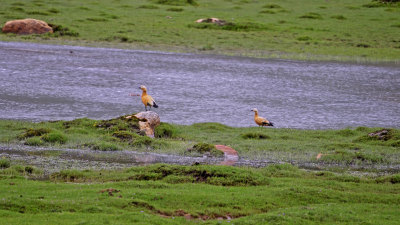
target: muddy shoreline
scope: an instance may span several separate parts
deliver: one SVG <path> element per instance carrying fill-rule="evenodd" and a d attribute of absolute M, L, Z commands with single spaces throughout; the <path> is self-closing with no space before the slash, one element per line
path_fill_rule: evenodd
<path fill-rule="evenodd" d="M 127 168 L 135 166 L 147 165 L 159 163 L 182 165 L 206 164 L 215 165 L 223 165 L 226 160 L 233 160 L 228 156 L 218 158 L 206 156 L 198 157 L 175 155 L 153 153 L 149 152 L 121 151 L 100 151 L 77 149 L 63 149 L 36 147 L 21 145 L 14 145 L 0 144 L 0 158 L 6 158 L 11 160 L 13 164 L 21 164 L 34 166 L 42 170 L 45 176 L 58 171 L 74 169 L 79 170 L 111 170 Z M 350 164 L 330 163 L 314 161 L 310 162 L 291 160 L 290 161 L 270 160 L 265 159 L 259 160 L 250 160 L 244 159 L 239 156 L 238 160 L 232 166 L 240 166 L 260 168 L 275 164 L 280 164 L 289 163 L 303 169 L 316 171 L 320 170 L 339 171 L 345 171 L 353 175 L 362 176 L 381 176 L 400 172 L 400 165 L 376 164 Z"/>

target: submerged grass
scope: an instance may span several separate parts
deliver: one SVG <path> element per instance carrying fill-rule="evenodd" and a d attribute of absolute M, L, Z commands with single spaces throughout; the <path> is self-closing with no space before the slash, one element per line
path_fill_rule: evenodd
<path fill-rule="evenodd" d="M 271 58 L 287 58 L 321 60 L 386 61 L 399 62 L 400 54 L 400 30 L 398 26 L 400 22 L 398 15 L 400 11 L 399 2 L 385 3 L 370 0 L 340 1 L 291 0 L 281 1 L 229 1 L 223 0 L 181 1 L 163 0 L 158 1 L 142 0 L 134 1 L 124 0 L 112 1 L 101 0 L 96 2 L 72 0 L 67 2 L 43 0 L 39 3 L 35 0 L 18 1 L 4 0 L 0 6 L 0 23 L 4 24 L 8 20 L 28 18 L 42 19 L 51 24 L 56 30 L 54 34 L 42 35 L 19 36 L 0 33 L 0 41 L 23 41 L 79 45 L 102 46 L 183 52 L 198 52 Z M 224 26 L 202 23 L 194 23 L 197 19 L 216 17 L 226 21 Z M 310 37 L 305 40 L 298 37 Z"/>
<path fill-rule="evenodd" d="M 49 180 L 32 180 L 26 178 L 35 177 L 34 172 L 28 173 L 25 167 L 16 165 L 5 169 L 0 169 L 0 213 L 2 218 L 0 224 L 25 224 L 27 220 L 31 224 L 51 223 L 56 224 L 130 224 L 134 223 L 149 224 L 307 224 L 395 224 L 400 219 L 397 207 L 400 203 L 399 192 L 399 175 L 395 175 L 375 178 L 362 178 L 327 172 L 308 172 L 289 165 L 275 165 L 260 169 L 238 168 L 222 166 L 177 166 L 160 164 L 151 166 L 137 167 L 115 171 L 87 171 L 72 170 L 62 171 L 52 174 Z"/>

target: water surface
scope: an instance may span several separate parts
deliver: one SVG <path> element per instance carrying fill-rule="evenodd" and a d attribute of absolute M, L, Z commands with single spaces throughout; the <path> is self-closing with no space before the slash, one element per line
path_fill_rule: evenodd
<path fill-rule="evenodd" d="M 162 121 L 180 124 L 190 124 L 204 122 L 217 122 L 232 126 L 254 126 L 252 108 L 258 108 L 261 115 L 271 120 L 277 127 L 315 129 L 345 128 L 358 126 L 381 127 L 400 127 L 400 65 L 372 65 L 325 62 L 306 62 L 206 55 L 184 54 L 85 47 L 45 45 L 40 44 L 0 42 L 0 119 L 19 119 L 36 121 L 57 120 L 70 120 L 83 117 L 98 119 L 107 119 L 144 110 L 140 97 L 131 97 L 129 93 L 140 94 L 139 85 L 145 85 L 160 107 L 154 110 L 160 115 Z"/>

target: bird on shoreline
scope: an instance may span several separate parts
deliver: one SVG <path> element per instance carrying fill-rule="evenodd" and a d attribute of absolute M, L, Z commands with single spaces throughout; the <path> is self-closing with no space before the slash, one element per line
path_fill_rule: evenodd
<path fill-rule="evenodd" d="M 143 85 L 141 85 L 140 88 L 142 91 L 141 99 L 142 101 L 145 106 L 145 110 L 147 111 L 147 105 L 148 107 L 149 105 L 150 109 L 152 108 L 150 107 L 158 108 L 158 106 L 154 100 L 151 96 L 147 94 L 147 88 Z"/>
<path fill-rule="evenodd" d="M 274 126 L 274 124 L 266 119 L 262 117 L 258 116 L 258 110 L 255 108 L 250 111 L 256 112 L 255 113 L 254 120 L 256 124 L 262 127 L 263 126 Z"/>

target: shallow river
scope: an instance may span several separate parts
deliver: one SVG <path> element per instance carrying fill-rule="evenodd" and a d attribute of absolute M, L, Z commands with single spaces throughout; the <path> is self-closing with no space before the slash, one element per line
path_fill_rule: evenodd
<path fill-rule="evenodd" d="M 46 45 L 27 43 L 12 43 L 0 42 L 0 119 L 19 119 L 36 121 L 55 120 L 70 120 L 83 117 L 98 119 L 106 119 L 144 110 L 140 97 L 130 96 L 130 93 L 140 94 L 139 86 L 143 84 L 158 103 L 159 108 L 154 110 L 160 115 L 162 121 L 180 124 L 190 124 L 204 122 L 217 122 L 232 126 L 254 126 L 252 108 L 258 108 L 260 115 L 269 118 L 277 127 L 315 129 L 343 128 L 359 126 L 400 127 L 400 65 L 375 65 L 320 62 L 305 62 L 282 60 L 274 60 L 208 55 L 183 54 L 113 49 Z"/>

